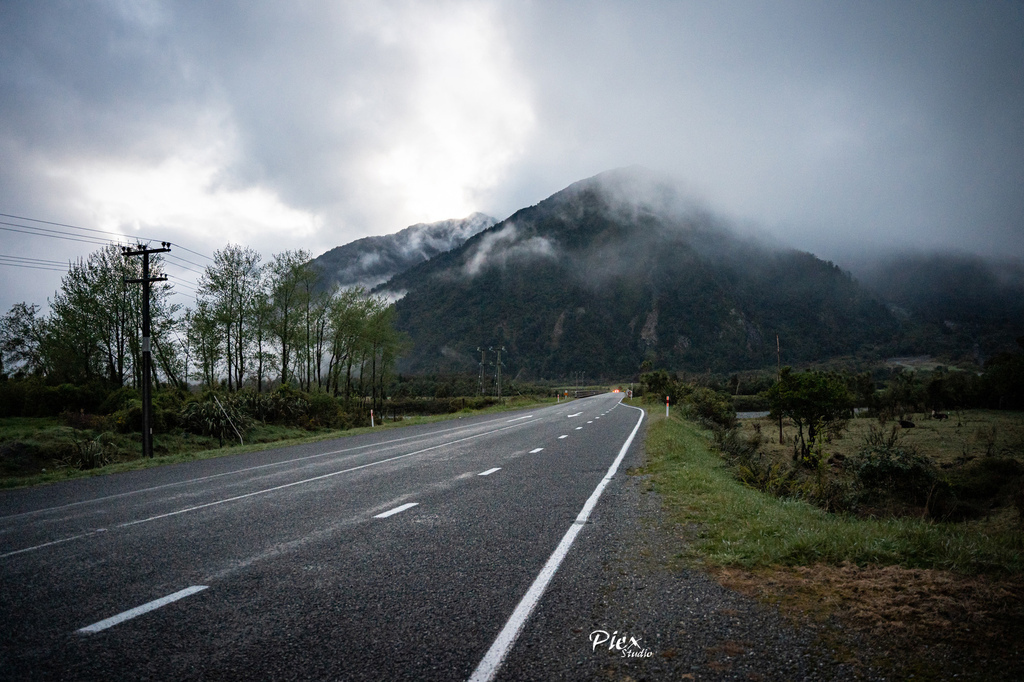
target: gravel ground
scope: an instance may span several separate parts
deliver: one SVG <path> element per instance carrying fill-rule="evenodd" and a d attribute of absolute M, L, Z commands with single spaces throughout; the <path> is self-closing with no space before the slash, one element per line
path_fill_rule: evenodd
<path fill-rule="evenodd" d="M 650 488 L 645 476 L 620 474 L 613 481 L 497 676 L 501 680 L 807 680 L 886 679 L 875 670 L 850 668 L 835 661 L 813 625 L 795 627 L 774 609 L 723 587 L 703 572 L 684 566 L 677 556 L 686 541 L 681 530 L 664 521 L 658 496 Z M 591 638 L 596 630 L 608 633 L 609 641 L 595 647 Z M 636 447 L 624 465 L 639 466 L 642 449 Z M 609 650 L 610 643 L 625 635 L 626 650 Z M 640 656 L 623 656 L 624 651 Z"/>

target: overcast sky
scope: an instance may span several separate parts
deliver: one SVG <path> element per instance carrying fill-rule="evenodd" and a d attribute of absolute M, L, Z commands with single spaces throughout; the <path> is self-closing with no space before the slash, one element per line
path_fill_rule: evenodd
<path fill-rule="evenodd" d="M 0 213 L 162 239 L 209 255 L 230 241 L 254 246 L 268 257 L 287 248 L 305 248 L 316 254 L 365 235 L 391 233 L 411 224 L 484 212 L 502 219 L 578 180 L 611 168 L 639 164 L 671 174 L 710 209 L 741 225 L 756 225 L 785 243 L 841 262 L 852 254 L 905 248 L 952 249 L 999 257 L 1024 258 L 1024 1 L 691 2 L 270 2 L 0 1 Z M 59 284 L 60 273 L 0 265 L 0 313 L 21 299 L 44 304 Z M 62 261 L 86 254 L 96 246 L 3 231 L 0 255 Z M 173 253 L 202 264 L 205 260 L 178 249 Z"/>

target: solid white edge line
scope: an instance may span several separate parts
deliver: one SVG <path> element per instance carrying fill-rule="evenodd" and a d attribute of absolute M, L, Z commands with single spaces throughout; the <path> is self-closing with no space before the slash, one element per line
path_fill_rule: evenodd
<path fill-rule="evenodd" d="M 507 420 L 506 424 L 507 423 L 515 422 L 524 419 L 528 419 L 533 417 L 534 415 L 531 414 L 513 419 Z"/>
<path fill-rule="evenodd" d="M 574 522 L 570 527 L 505 625 L 469 679 L 469 682 L 490 682 L 496 674 L 505 658 L 521 632 L 525 624 L 569 550 L 576 537 L 588 518 L 608 483 L 615 474 L 618 468 L 641 425 L 645 414 L 642 409 L 633 407 L 641 412 L 639 419 L 605 476 L 595 489 Z"/>
<path fill-rule="evenodd" d="M 386 518 L 404 511 L 420 504 L 414 502 L 404 504 L 390 510 L 374 516 L 373 518 L 377 518 L 379 519 Z"/>
<path fill-rule="evenodd" d="M 496 467 L 485 471 L 478 474 L 478 476 L 487 476 L 501 470 L 501 467 Z"/>
<path fill-rule="evenodd" d="M 209 586 L 192 586 L 180 591 L 116 615 L 80 629 L 75 632 L 82 634 L 93 634 L 161 607 L 165 605 L 204 590 Z"/>

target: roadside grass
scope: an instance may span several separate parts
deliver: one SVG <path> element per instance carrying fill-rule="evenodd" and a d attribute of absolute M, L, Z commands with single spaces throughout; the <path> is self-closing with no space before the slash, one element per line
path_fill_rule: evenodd
<path fill-rule="evenodd" d="M 652 412 L 646 443 L 648 458 L 647 469 L 674 520 L 693 529 L 692 555 L 714 565 L 751 568 L 776 565 L 791 566 L 825 563 L 839 566 L 847 562 L 859 565 L 875 564 L 945 570 L 968 574 L 1020 574 L 1024 569 L 1024 534 L 1010 511 L 986 522 L 946 524 L 911 518 L 883 519 L 863 519 L 827 513 L 804 501 L 776 498 L 747 487 L 735 479 L 721 458 L 710 449 L 710 436 L 694 424 Z"/>
<path fill-rule="evenodd" d="M 670 522 L 676 523 L 683 541 L 676 558 L 707 571 L 726 586 L 773 605 L 797 623 L 814 623 L 822 645 L 864 677 L 891 676 L 897 679 L 1024 679 L 1024 587 L 1024 527 L 1009 508 L 985 521 L 942 523 L 916 518 L 877 519 L 831 514 L 805 502 L 778 498 L 742 485 L 712 448 L 711 433 L 652 408 L 646 438 L 647 463 L 641 473 L 649 475 Z"/>
<path fill-rule="evenodd" d="M 307 429 L 269 424 L 258 424 L 245 438 L 245 446 L 227 441 L 221 447 L 217 438 L 191 434 L 180 430 L 154 435 L 154 458 L 141 458 L 141 436 L 137 433 L 124 434 L 71 428 L 56 418 L 0 418 L 0 489 L 34 486 L 72 479 L 104 475 L 190 461 L 220 457 L 352 436 L 371 431 L 460 419 L 467 416 L 493 414 L 553 403 L 554 399 L 534 399 L 518 396 L 480 410 L 463 409 L 458 412 L 443 415 L 413 416 L 377 422 L 375 427 L 361 427 L 344 430 L 332 429 Z M 81 445 L 97 439 L 103 442 L 103 454 L 98 467 L 81 468 Z"/>

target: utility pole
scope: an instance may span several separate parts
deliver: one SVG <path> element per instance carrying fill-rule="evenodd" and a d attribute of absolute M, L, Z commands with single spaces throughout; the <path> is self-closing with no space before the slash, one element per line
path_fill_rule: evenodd
<path fill-rule="evenodd" d="M 781 381 L 781 348 L 778 333 L 777 336 L 777 381 Z M 779 445 L 784 445 L 783 432 L 783 419 L 780 412 L 779 419 Z"/>
<path fill-rule="evenodd" d="M 496 374 L 497 396 L 500 400 L 501 396 L 501 369 L 502 365 L 501 358 L 501 353 L 506 350 L 504 346 L 502 346 L 495 352 L 497 353 L 496 362 Z M 495 349 L 491 348 L 492 352 Z"/>
<path fill-rule="evenodd" d="M 477 347 L 477 351 L 481 353 L 480 367 L 479 376 L 479 381 L 480 395 L 483 396 L 484 392 L 483 384 L 485 360 L 485 351 L 481 347 Z"/>
<path fill-rule="evenodd" d="M 150 288 L 151 283 L 168 280 L 166 276 L 149 277 L 150 254 L 170 252 L 170 242 L 161 242 L 161 249 L 151 249 L 138 244 L 134 251 L 129 247 L 122 247 L 122 252 L 125 257 L 143 255 L 142 279 L 124 279 L 124 283 L 141 283 L 143 287 L 142 308 L 142 416 L 143 425 L 142 442 L 142 457 L 153 458 L 152 430 L 151 375 Z"/>

